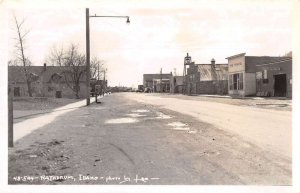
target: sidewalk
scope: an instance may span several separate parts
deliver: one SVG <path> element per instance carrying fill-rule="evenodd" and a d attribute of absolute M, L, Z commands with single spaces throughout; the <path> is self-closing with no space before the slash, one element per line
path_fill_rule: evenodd
<path fill-rule="evenodd" d="M 52 122 L 57 117 L 69 112 L 73 111 L 78 108 L 86 106 L 86 99 L 73 103 L 57 108 L 49 112 L 44 113 L 40 116 L 39 116 L 25 120 L 21 122 L 16 123 L 13 125 L 14 133 L 14 142 L 18 141 L 18 140 L 27 135 L 31 133 L 35 130 L 40 128 Z M 91 97 L 90 100 L 91 103 L 95 102 L 95 97 Z"/>

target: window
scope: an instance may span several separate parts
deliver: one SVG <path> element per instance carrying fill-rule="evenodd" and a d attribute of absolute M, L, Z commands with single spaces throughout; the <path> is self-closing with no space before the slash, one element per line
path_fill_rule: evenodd
<path fill-rule="evenodd" d="M 263 73 L 263 83 L 266 83 L 264 84 L 268 83 L 267 70 L 263 70 L 262 75 Z"/>
<path fill-rule="evenodd" d="M 193 75 L 192 73 L 189 77 L 189 81 L 192 82 L 194 81 L 195 77 L 194 73 Z"/>
<path fill-rule="evenodd" d="M 267 79 L 267 70 L 264 70 L 263 73 L 263 79 Z"/>
<path fill-rule="evenodd" d="M 239 87 L 238 88 L 239 90 L 243 90 L 243 73 L 241 73 L 240 72 L 238 81 Z"/>
<path fill-rule="evenodd" d="M 256 79 L 258 80 L 262 79 L 262 72 L 260 71 L 258 72 L 256 72 Z"/>
<path fill-rule="evenodd" d="M 150 87 L 151 85 L 151 81 L 146 81 L 146 87 Z"/>
<path fill-rule="evenodd" d="M 229 77 L 229 86 L 230 90 L 243 90 L 243 73 L 238 73 L 236 74 L 231 74 Z"/>

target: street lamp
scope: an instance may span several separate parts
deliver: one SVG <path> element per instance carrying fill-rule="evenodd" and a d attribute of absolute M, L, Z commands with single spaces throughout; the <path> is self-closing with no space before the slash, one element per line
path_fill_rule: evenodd
<path fill-rule="evenodd" d="M 103 16 L 91 15 L 90 17 L 89 12 L 89 8 L 86 8 L 86 67 L 87 75 L 86 79 L 87 85 L 87 93 L 86 104 L 87 106 L 90 105 L 90 41 L 89 24 L 89 18 L 92 17 L 102 17 L 119 18 L 124 18 L 128 19 L 126 21 L 127 24 L 130 24 L 129 16 Z"/>

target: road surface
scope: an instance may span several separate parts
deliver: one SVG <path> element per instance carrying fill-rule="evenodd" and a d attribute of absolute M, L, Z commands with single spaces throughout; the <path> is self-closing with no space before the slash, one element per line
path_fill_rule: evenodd
<path fill-rule="evenodd" d="M 51 114 L 52 121 L 43 125 L 17 140 L 14 148 L 9 150 L 9 184 L 91 184 L 154 185 L 158 184 L 169 185 L 179 184 L 192 185 L 233 185 L 237 184 L 246 185 L 291 185 L 291 158 L 272 150 L 273 144 L 268 142 L 269 146 L 264 148 L 254 140 L 246 138 L 233 130 L 220 128 L 221 122 L 236 127 L 233 121 L 225 121 L 219 118 L 220 114 L 245 114 L 248 110 L 251 116 L 245 120 L 257 117 L 252 112 L 263 113 L 259 110 L 243 109 L 235 106 L 196 102 L 189 100 L 163 98 L 137 93 L 121 93 L 107 96 L 102 99 L 102 104 L 93 104 L 88 107 L 80 107 L 60 115 Z M 246 125 L 243 123 L 239 128 L 248 127 L 255 124 Z M 23 176 L 31 176 L 30 180 L 24 180 Z M 271 116 L 265 117 L 268 122 Z M 209 117 L 213 110 L 213 118 Z M 280 111 L 275 116 L 280 117 Z M 215 124 L 210 123 L 215 120 Z M 267 140 L 269 136 L 265 136 Z"/>
<path fill-rule="evenodd" d="M 291 135 L 292 127 L 292 120 L 291 122 L 292 115 L 291 111 L 283 111 L 268 109 L 263 109 L 250 107 L 225 104 L 208 101 L 193 100 L 193 97 L 186 96 L 187 101 L 181 98 L 183 97 L 177 98 L 164 96 L 162 97 L 156 95 L 144 94 L 137 95 L 133 93 L 126 93 L 126 97 L 129 99 L 133 99 L 137 101 L 161 107 L 192 116 L 202 121 L 212 124 L 218 128 L 241 136 L 245 139 L 269 151 L 275 152 L 291 158 L 292 150 L 292 139 Z"/>

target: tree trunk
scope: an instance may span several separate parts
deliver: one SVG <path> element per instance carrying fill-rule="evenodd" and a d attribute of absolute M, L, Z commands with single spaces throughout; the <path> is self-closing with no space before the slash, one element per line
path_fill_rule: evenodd
<path fill-rule="evenodd" d="M 32 97 L 31 82 L 27 79 L 29 78 L 25 78 L 28 80 L 26 80 L 28 89 L 28 93 L 29 97 Z"/>
<path fill-rule="evenodd" d="M 24 21 L 19 24 L 16 17 L 15 18 L 16 25 L 17 29 L 17 32 L 19 40 L 19 50 L 21 53 L 22 60 L 25 76 L 27 84 L 28 89 L 28 93 L 30 97 L 32 97 L 31 84 L 30 79 L 29 81 L 28 73 L 26 67 L 29 65 L 27 64 L 26 63 L 26 58 L 24 52 L 24 45 L 23 47 L 24 38 L 26 35 L 27 34 L 21 35 L 21 27 Z"/>

